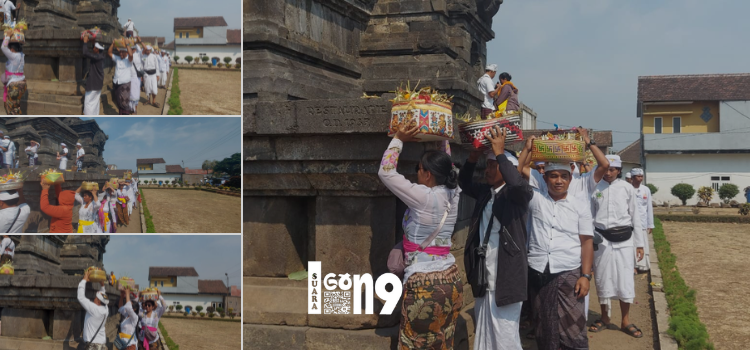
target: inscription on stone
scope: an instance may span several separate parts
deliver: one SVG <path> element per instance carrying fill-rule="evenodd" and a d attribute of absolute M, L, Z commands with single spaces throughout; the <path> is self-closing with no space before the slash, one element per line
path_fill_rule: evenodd
<path fill-rule="evenodd" d="M 297 122 L 301 133 L 355 132 L 384 132 L 387 128 L 391 106 L 388 101 L 370 101 L 356 100 L 342 101 L 310 101 L 298 102 Z"/>

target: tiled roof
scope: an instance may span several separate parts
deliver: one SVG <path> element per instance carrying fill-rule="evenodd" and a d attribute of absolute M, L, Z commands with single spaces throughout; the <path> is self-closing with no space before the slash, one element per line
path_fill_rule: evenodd
<path fill-rule="evenodd" d="M 220 16 L 215 17 L 200 17 L 178 18 L 174 18 L 174 28 L 206 27 L 215 27 L 222 26 L 226 27 L 228 25 L 224 18 Z"/>
<path fill-rule="evenodd" d="M 242 39 L 241 30 L 237 29 L 236 30 L 232 29 L 228 29 L 227 32 L 227 40 L 228 44 L 240 44 L 242 43 Z"/>
<path fill-rule="evenodd" d="M 198 288 L 199 294 L 223 294 L 225 295 L 229 293 L 223 281 L 219 280 L 198 280 Z"/>
<path fill-rule="evenodd" d="M 174 40 L 167 44 L 162 47 L 164 49 L 170 50 L 174 50 L 175 46 L 175 42 Z"/>
<path fill-rule="evenodd" d="M 213 172 L 213 170 L 209 169 L 210 170 L 195 169 L 191 169 L 186 167 L 184 170 L 185 172 L 185 174 L 190 174 L 203 175 L 212 174 Z"/>
<path fill-rule="evenodd" d="M 129 172 L 132 173 L 132 170 L 128 169 L 122 169 L 120 170 L 108 170 L 107 173 L 108 175 L 113 176 L 118 178 L 122 178 L 124 175 L 124 174 Z"/>
<path fill-rule="evenodd" d="M 145 43 L 156 44 L 160 47 L 163 46 L 166 41 L 165 37 L 141 37 L 142 42 Z"/>
<path fill-rule="evenodd" d="M 641 160 L 641 140 L 639 139 L 629 145 L 616 154 L 620 155 L 622 162 L 637 164 L 640 166 Z"/>
<path fill-rule="evenodd" d="M 162 158 L 150 158 L 146 159 L 137 159 L 137 165 L 148 164 L 159 164 L 166 163 L 164 159 Z"/>
<path fill-rule="evenodd" d="M 197 272 L 194 267 L 149 267 L 149 277 L 178 276 L 195 277 L 199 276 Z"/>
<path fill-rule="evenodd" d="M 184 172 L 183 168 L 179 165 L 166 165 L 166 172 L 169 173 L 184 173 Z"/>
<path fill-rule="evenodd" d="M 650 76 L 643 76 L 638 78 L 638 100 L 644 102 L 675 101 L 716 101 L 739 100 L 750 100 L 750 74 L 744 73 L 742 74 L 718 74 L 696 75 Z"/>

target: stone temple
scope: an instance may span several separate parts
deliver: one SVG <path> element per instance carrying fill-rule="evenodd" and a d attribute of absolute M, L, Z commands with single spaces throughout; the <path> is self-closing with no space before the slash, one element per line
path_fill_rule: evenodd
<path fill-rule="evenodd" d="M 0 349 L 71 349 L 82 348 L 82 331 L 85 312 L 77 299 L 77 287 L 82 278 L 83 270 L 91 266 L 103 268 L 103 255 L 110 236 L 26 235 L 11 236 L 16 246 L 14 263 L 15 275 L 0 275 L 0 318 L 2 325 L 0 332 Z M 118 290 L 111 286 L 105 286 L 109 300 L 109 315 L 105 327 L 108 340 L 113 341 L 120 316 L 117 312 L 120 294 Z M 86 283 L 86 298 L 93 299 L 101 286 L 101 283 Z M 49 336 L 51 340 L 41 340 Z"/>
<path fill-rule="evenodd" d="M 25 54 L 25 73 L 29 91 L 22 101 L 22 112 L 31 115 L 78 115 L 82 113 L 85 82 L 89 68 L 88 60 L 82 57 L 82 42 L 79 36 L 83 30 L 98 27 L 105 34 L 101 40 L 105 47 L 114 39 L 121 36 L 117 13 L 121 0 L 11 0 L 19 11 L 18 17 L 27 21 L 29 25 L 23 50 Z M 102 94 L 102 99 L 111 100 L 110 90 L 114 73 L 112 60 L 105 60 L 104 79 L 105 84 Z M 7 62 L 6 58 L 1 55 L 0 62 Z M 108 104 L 102 103 L 102 108 L 110 108 Z M 4 63 L 0 69 L 0 75 L 4 70 Z"/>
<path fill-rule="evenodd" d="M 98 182 L 100 189 L 111 177 L 105 173 L 107 168 L 103 157 L 104 147 L 108 137 L 101 129 L 95 120 L 83 120 L 78 117 L 0 117 L 0 129 L 6 130 L 5 135 L 9 136 L 15 144 L 20 161 L 20 168 L 12 171 L 22 171 L 26 178 L 24 186 L 24 196 L 32 211 L 23 232 L 28 233 L 47 233 L 49 229 L 49 217 L 40 210 L 40 200 L 41 190 L 39 174 L 47 169 L 59 167 L 59 162 L 56 158 L 57 153 L 62 151 L 61 142 L 65 142 L 71 155 L 67 163 L 67 169 L 72 171 L 64 171 L 65 182 L 61 185 L 63 190 L 76 190 L 83 181 Z M 38 150 L 39 164 L 33 167 L 29 167 L 29 161 L 23 149 L 29 146 L 31 139 L 41 144 Z M 84 172 L 75 172 L 75 161 L 76 143 L 81 143 L 85 152 L 83 163 Z M 74 227 L 78 220 L 77 204 L 73 213 Z M 0 170 L 0 174 L 5 174 L 8 170 Z M 56 204 L 52 198 L 50 204 Z M 49 190 L 54 193 L 54 186 Z"/>
<path fill-rule="evenodd" d="M 245 349 L 302 349 L 339 348 L 394 349 L 397 343 L 399 315 L 377 316 L 382 303 L 376 299 L 375 315 L 307 315 L 307 281 L 291 281 L 287 275 L 307 268 L 307 261 L 321 261 L 324 273 L 372 274 L 374 279 L 387 271 L 386 262 L 389 251 L 402 237 L 401 222 L 406 206 L 386 189 L 376 175 L 381 158 L 390 140 L 386 135 L 391 106 L 387 94 L 403 82 L 430 86 L 454 96 L 454 113 L 479 113 L 482 97 L 475 85 L 486 65 L 486 43 L 493 39 L 492 20 L 503 0 L 245 0 L 243 29 L 244 53 L 244 303 L 243 313 Z M 469 230 L 473 201 L 465 197 L 461 200 L 452 249 L 463 275 L 463 247 Z M 437 147 L 434 143 L 409 144 L 399 158 L 399 172 L 415 180 L 414 166 L 423 151 Z M 458 325 L 455 348 L 469 349 L 473 310 L 464 308 Z M 456 164 L 466 160 L 467 152 L 454 144 L 452 150 Z M 464 291 L 464 306 L 474 302 L 468 283 Z M 383 98 L 368 100 L 359 98 L 365 93 Z"/>

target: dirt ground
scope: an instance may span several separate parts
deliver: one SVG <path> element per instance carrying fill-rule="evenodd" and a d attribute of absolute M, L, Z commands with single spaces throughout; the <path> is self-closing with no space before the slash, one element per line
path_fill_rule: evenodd
<path fill-rule="evenodd" d="M 695 223 L 663 222 L 664 231 L 671 246 L 671 250 L 677 257 L 677 266 L 687 285 L 697 291 L 697 305 L 700 319 L 707 327 L 710 338 L 717 349 L 747 349 L 747 345 L 750 341 L 750 296 L 747 292 L 750 288 L 750 273 L 747 268 L 750 264 L 750 225 L 744 224 Z"/>
<path fill-rule="evenodd" d="M 656 208 L 655 206 L 654 211 L 654 215 L 665 214 L 689 215 L 693 214 L 692 210 L 695 208 L 691 207 L 678 207 L 666 208 L 662 207 Z M 700 210 L 698 215 L 731 215 L 735 216 L 738 215 L 738 208 L 697 208 Z"/>
<path fill-rule="evenodd" d="M 241 115 L 241 103 L 242 75 L 240 71 L 221 71 L 184 69 L 179 71 L 179 85 L 181 92 L 180 99 L 184 115 Z"/>
<path fill-rule="evenodd" d="M 181 350 L 241 349 L 241 328 L 242 326 L 240 322 L 223 322 L 219 321 L 161 318 L 161 322 L 172 340 L 178 345 Z"/>
<path fill-rule="evenodd" d="M 218 194 L 204 191 L 188 190 L 149 189 L 142 187 L 147 206 L 153 218 L 154 225 L 158 233 L 241 233 L 241 198 Z"/>
<path fill-rule="evenodd" d="M 644 335 L 639 339 L 634 338 L 619 330 L 605 330 L 598 333 L 588 333 L 589 349 L 626 350 L 654 350 L 654 334 L 651 311 L 652 298 L 649 292 L 649 285 L 648 274 L 640 274 L 635 277 L 636 297 L 634 302 L 631 306 L 630 315 L 631 322 L 641 329 Z M 601 311 L 596 294 L 596 286 L 593 277 L 591 284 L 588 322 L 589 326 L 600 317 Z M 537 350 L 535 341 L 526 338 L 527 330 L 522 330 L 522 344 L 524 350 Z M 613 304 L 613 309 L 611 315 L 611 322 L 619 325 L 621 321 L 621 316 L 619 304 Z"/>

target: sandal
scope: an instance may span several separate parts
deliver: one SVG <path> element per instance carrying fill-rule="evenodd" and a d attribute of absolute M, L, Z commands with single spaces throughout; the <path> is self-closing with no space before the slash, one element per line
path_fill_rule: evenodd
<path fill-rule="evenodd" d="M 631 336 L 635 338 L 642 338 L 643 336 L 643 332 L 637 327 L 633 324 L 630 324 L 620 330 Z M 638 331 L 639 335 L 635 335 Z"/>
<path fill-rule="evenodd" d="M 160 108 L 161 107 L 160 104 L 155 102 L 155 103 L 151 105 L 157 108 Z"/>
<path fill-rule="evenodd" d="M 602 331 L 608 329 L 611 324 L 606 324 L 600 319 L 598 320 L 597 320 L 589 327 L 588 331 L 593 333 L 597 333 Z"/>

